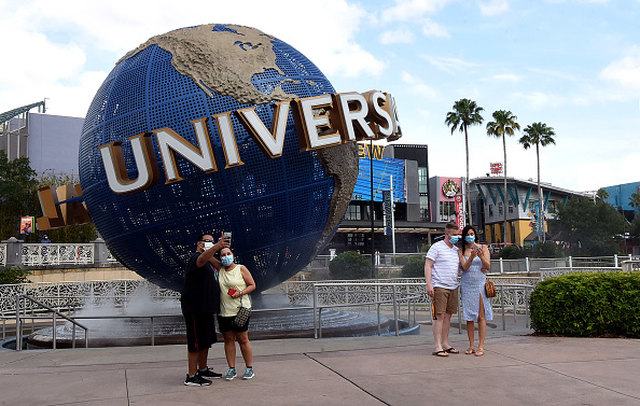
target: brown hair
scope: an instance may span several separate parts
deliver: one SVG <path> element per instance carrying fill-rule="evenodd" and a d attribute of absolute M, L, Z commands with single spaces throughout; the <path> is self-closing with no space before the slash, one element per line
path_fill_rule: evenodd
<path fill-rule="evenodd" d="M 447 223 L 445 227 L 445 230 L 449 230 L 458 229 L 458 226 L 455 224 L 451 223 Z"/>

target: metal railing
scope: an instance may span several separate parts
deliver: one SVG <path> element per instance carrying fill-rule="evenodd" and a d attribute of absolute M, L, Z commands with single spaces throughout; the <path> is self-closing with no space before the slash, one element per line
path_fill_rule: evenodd
<path fill-rule="evenodd" d="M 7 262 L 7 245 L 6 243 L 2 243 L 1 245 L 0 243 L 0 266 L 5 267 Z"/>
<path fill-rule="evenodd" d="M 22 244 L 22 265 L 29 266 L 64 265 L 68 264 L 75 265 L 79 265 L 94 264 L 94 259 L 95 246 L 93 243 L 81 244 L 59 244 L 55 243 L 37 244 L 25 244 Z"/>
<path fill-rule="evenodd" d="M 75 348 L 75 340 L 76 327 L 80 327 L 84 330 L 85 342 L 85 347 L 88 348 L 88 328 L 52 307 L 48 306 L 29 296 L 25 295 L 15 295 L 15 318 L 16 340 L 16 350 L 21 352 L 23 341 L 23 328 L 26 320 L 30 320 L 32 323 L 36 320 L 52 320 L 53 327 L 52 332 L 52 344 L 54 350 L 57 343 L 56 337 L 57 323 L 58 318 L 64 319 L 72 324 L 72 348 Z M 33 306 L 22 306 L 23 302 L 29 302 L 35 304 L 37 308 Z M 44 310 L 44 312 L 50 312 L 52 316 L 42 315 L 42 311 L 37 310 Z M 3 336 L 5 332 L 5 327 L 3 322 Z M 30 315 L 27 314 L 27 307 L 30 310 Z"/>

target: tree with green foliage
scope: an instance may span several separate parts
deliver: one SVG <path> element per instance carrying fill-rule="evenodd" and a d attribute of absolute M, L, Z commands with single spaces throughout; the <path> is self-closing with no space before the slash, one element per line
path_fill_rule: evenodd
<path fill-rule="evenodd" d="M 21 217 L 27 215 L 35 215 L 33 202 L 35 187 L 37 183 L 35 170 L 31 169 L 27 158 L 20 158 L 9 161 L 5 151 L 0 151 L 0 241 L 12 237 L 19 236 L 19 226 Z"/>
<path fill-rule="evenodd" d="M 609 255 L 619 252 L 619 247 L 614 238 L 623 228 L 625 219 L 617 210 L 603 199 L 598 198 L 594 200 L 581 196 L 572 196 L 565 205 L 558 206 L 555 220 L 550 221 L 552 228 L 558 232 L 560 239 L 570 243 L 570 250 L 572 254 L 585 255 Z"/>
<path fill-rule="evenodd" d="M 354 251 L 346 251 L 336 256 L 329 264 L 329 270 L 331 278 L 337 280 L 360 279 L 364 279 L 370 277 L 371 273 L 371 262 L 366 257 L 359 253 Z"/>
<path fill-rule="evenodd" d="M 477 106 L 476 102 L 465 98 L 463 98 L 455 102 L 453 106 L 453 111 L 447 113 L 445 121 L 446 125 L 451 127 L 451 135 L 458 128 L 460 132 L 464 132 L 465 138 L 466 164 L 466 173 L 465 186 L 468 215 L 469 215 L 469 224 L 473 224 L 471 210 L 471 201 L 469 195 L 469 158 L 468 135 L 468 126 L 481 124 L 483 122 L 483 118 L 480 113 L 484 110 L 482 107 Z"/>
<path fill-rule="evenodd" d="M 9 284 L 28 283 L 29 281 L 27 277 L 30 273 L 30 272 L 19 267 L 7 267 L 9 268 L 0 269 L 0 284 Z"/>
<path fill-rule="evenodd" d="M 526 150 L 535 145 L 536 150 L 537 168 L 537 182 L 540 210 L 540 216 L 544 215 L 543 198 L 540 177 L 540 158 L 539 147 L 542 146 L 546 146 L 550 144 L 555 144 L 555 138 L 554 140 L 555 133 L 552 127 L 548 127 L 545 123 L 537 122 L 527 126 L 524 130 L 525 135 L 520 138 L 519 142 Z M 546 233 L 543 232 L 542 240 L 544 243 Z"/>
<path fill-rule="evenodd" d="M 517 122 L 517 117 L 511 111 L 499 110 L 492 114 L 494 121 L 488 122 L 486 127 L 488 136 L 494 136 L 498 138 L 502 138 L 504 159 L 503 165 L 504 181 L 504 205 L 503 209 L 504 217 L 504 229 L 502 237 L 503 242 L 506 242 L 508 201 L 507 178 L 507 163 L 506 140 L 506 136 L 513 136 L 516 130 L 520 131 L 520 126 Z"/>

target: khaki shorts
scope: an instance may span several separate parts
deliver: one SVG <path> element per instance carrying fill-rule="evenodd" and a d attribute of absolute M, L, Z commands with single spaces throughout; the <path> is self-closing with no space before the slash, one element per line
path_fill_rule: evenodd
<path fill-rule="evenodd" d="M 451 290 L 443 288 L 438 287 L 434 287 L 434 298 L 432 298 L 434 304 L 435 310 L 435 314 L 443 314 L 441 313 L 455 314 L 457 313 L 458 299 L 458 289 Z"/>

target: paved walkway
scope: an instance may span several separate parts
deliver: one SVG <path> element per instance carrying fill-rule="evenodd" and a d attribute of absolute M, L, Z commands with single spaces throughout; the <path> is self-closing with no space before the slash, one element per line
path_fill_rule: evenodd
<path fill-rule="evenodd" d="M 525 335 L 529 330 L 512 325 L 506 332 L 499 328 L 490 329 L 484 357 L 467 356 L 463 354 L 440 358 L 431 355 L 433 341 L 429 325 L 422 325 L 420 336 L 266 340 L 253 342 L 256 377 L 251 382 L 238 379 L 231 381 L 215 380 L 212 386 L 199 388 L 185 387 L 182 383 L 186 368 L 186 351 L 183 345 L 169 346 L 63 350 L 0 351 L 0 405 L 188 405 L 205 404 L 278 405 L 419 405 L 440 403 L 450 405 L 502 404 L 551 405 L 640 405 L 640 340 L 537 337 Z M 210 366 L 221 373 L 225 368 L 223 346 L 216 343 L 210 353 Z M 466 333 L 459 335 L 455 327 L 451 333 L 451 343 L 462 351 L 466 348 Z M 239 362 L 239 373 L 243 373 L 243 365 Z"/>

